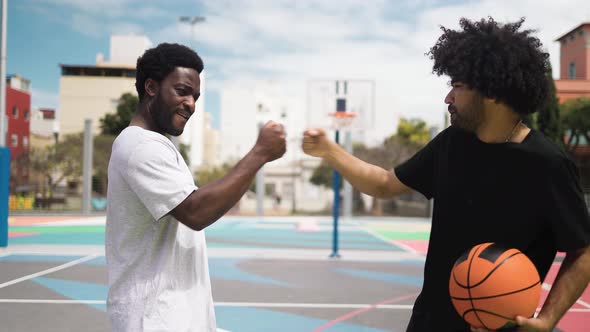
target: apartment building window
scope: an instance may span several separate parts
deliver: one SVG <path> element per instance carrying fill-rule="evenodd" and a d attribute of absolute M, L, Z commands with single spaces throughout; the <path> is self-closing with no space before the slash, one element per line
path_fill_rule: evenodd
<path fill-rule="evenodd" d="M 12 113 L 13 119 L 17 119 L 18 117 L 18 113 L 19 111 L 17 106 L 14 106 L 12 109 Z"/>
<path fill-rule="evenodd" d="M 24 136 L 23 137 L 23 147 L 26 148 L 28 147 L 29 143 L 28 141 L 28 137 Z"/>
<path fill-rule="evenodd" d="M 31 112 L 27 109 L 26 108 L 23 114 L 23 117 L 25 121 L 29 121 L 30 113 Z"/>
<path fill-rule="evenodd" d="M 568 76 L 569 79 L 575 79 L 576 77 L 576 67 L 575 62 L 571 62 L 569 65 L 569 69 Z"/>
<path fill-rule="evenodd" d="M 16 148 L 17 146 L 18 148 L 18 135 L 16 134 L 12 134 L 11 137 L 11 146 Z"/>

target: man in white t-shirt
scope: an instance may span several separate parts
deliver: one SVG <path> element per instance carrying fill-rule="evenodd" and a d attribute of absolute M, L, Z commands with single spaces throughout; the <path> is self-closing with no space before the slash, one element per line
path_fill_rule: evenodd
<path fill-rule="evenodd" d="M 200 73 L 203 69 L 202 59 L 192 50 L 182 45 L 164 43 L 146 51 L 137 61 L 136 86 L 139 97 L 139 105 L 128 127 L 122 131 L 113 144 L 108 174 L 106 246 L 109 286 L 107 308 L 113 331 L 216 331 L 216 324 L 210 284 L 205 238 L 203 230 L 224 215 L 244 194 L 258 171 L 265 163 L 281 157 L 285 152 L 285 134 L 282 126 L 271 121 L 262 128 L 255 145 L 237 165 L 222 178 L 200 188 L 196 188 L 192 175 L 178 150 L 165 135 L 177 136 L 181 134 L 186 123 L 195 110 L 195 103 L 200 94 Z"/>

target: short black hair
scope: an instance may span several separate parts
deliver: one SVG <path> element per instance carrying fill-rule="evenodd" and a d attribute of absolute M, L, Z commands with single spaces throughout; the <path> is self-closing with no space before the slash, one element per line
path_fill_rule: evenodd
<path fill-rule="evenodd" d="M 519 30 L 524 21 L 524 17 L 515 23 L 499 24 L 492 17 L 478 21 L 471 21 L 462 17 L 460 21 L 461 31 L 452 30 L 441 26 L 443 33 L 427 54 L 434 61 L 433 72 L 439 75 L 448 75 L 452 81 L 459 81 L 478 91 L 486 97 L 495 99 L 508 105 L 516 112 L 522 115 L 530 114 L 537 111 L 545 105 L 549 91 L 549 79 L 550 71 L 549 54 L 541 49 L 542 45 L 539 39 L 533 36 L 534 30 Z"/>
<path fill-rule="evenodd" d="M 142 100 L 145 94 L 145 81 L 150 78 L 158 82 L 160 82 L 177 67 L 193 68 L 199 73 L 203 72 L 204 66 L 203 61 L 197 53 L 186 46 L 174 43 L 160 43 L 157 47 L 146 50 L 144 54 L 137 59 L 136 74 L 136 81 L 135 85 L 140 101 Z"/>

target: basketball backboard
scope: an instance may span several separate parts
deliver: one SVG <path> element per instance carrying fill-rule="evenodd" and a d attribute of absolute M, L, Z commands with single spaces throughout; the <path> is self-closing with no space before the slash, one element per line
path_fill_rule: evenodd
<path fill-rule="evenodd" d="M 307 82 L 307 106 L 306 121 L 307 127 L 318 127 L 328 129 L 333 129 L 333 116 L 329 115 L 338 111 L 352 112 L 356 114 L 349 129 L 352 131 L 360 131 L 369 130 L 374 127 L 375 111 L 375 83 L 373 80 L 335 79 L 315 79 Z"/>

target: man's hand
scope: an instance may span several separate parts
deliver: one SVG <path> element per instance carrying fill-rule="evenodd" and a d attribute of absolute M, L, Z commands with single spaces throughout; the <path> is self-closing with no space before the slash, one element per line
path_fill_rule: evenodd
<path fill-rule="evenodd" d="M 302 148 L 305 153 L 311 156 L 323 158 L 327 153 L 332 143 L 327 137 L 325 131 L 322 129 L 316 128 L 305 130 L 303 135 Z"/>
<path fill-rule="evenodd" d="M 515 332 L 549 332 L 553 331 L 553 327 L 551 323 L 539 318 L 526 318 L 521 316 L 517 316 L 515 320 L 519 327 Z M 489 332 L 491 331 L 483 328 L 479 328 L 471 327 L 471 331 L 476 332 Z"/>
<path fill-rule="evenodd" d="M 258 152 L 264 156 L 267 162 L 269 162 L 279 158 L 286 152 L 286 135 L 282 125 L 272 121 L 268 121 L 260 131 L 255 147 Z"/>

